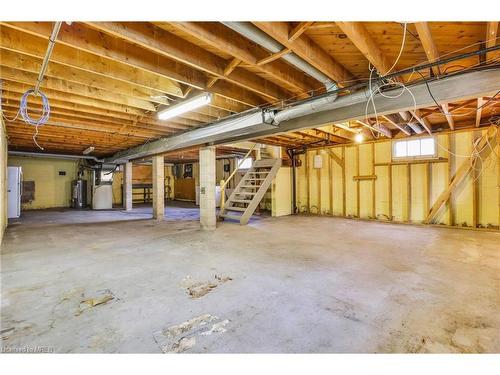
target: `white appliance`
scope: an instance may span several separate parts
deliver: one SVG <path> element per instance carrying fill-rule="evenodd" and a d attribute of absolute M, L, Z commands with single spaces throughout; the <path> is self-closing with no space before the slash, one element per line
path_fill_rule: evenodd
<path fill-rule="evenodd" d="M 21 206 L 22 184 L 22 167 L 14 167 L 8 166 L 8 173 L 7 177 L 8 185 L 7 193 L 8 197 L 8 218 L 20 218 Z"/>
<path fill-rule="evenodd" d="M 94 187 L 92 205 L 92 209 L 96 210 L 105 209 L 112 209 L 112 202 L 113 198 L 112 185 L 98 185 Z"/>
<path fill-rule="evenodd" d="M 219 207 L 220 205 L 221 190 L 219 185 L 216 185 L 215 199 L 216 201 L 216 207 Z M 195 199 L 195 203 L 198 207 L 200 204 L 200 186 L 196 186 L 195 188 L 195 192 L 196 196 Z M 226 189 L 226 195 L 229 196 L 232 189 Z"/>

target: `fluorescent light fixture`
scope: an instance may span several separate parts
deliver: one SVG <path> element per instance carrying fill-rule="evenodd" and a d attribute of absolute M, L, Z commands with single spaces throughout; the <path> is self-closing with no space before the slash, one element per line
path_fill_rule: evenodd
<path fill-rule="evenodd" d="M 363 142 L 364 138 L 363 134 L 361 133 L 357 133 L 359 134 L 356 134 L 354 138 L 357 143 L 359 143 Z"/>
<path fill-rule="evenodd" d="M 210 93 L 204 93 L 167 108 L 157 113 L 160 120 L 164 120 L 172 118 L 193 110 L 200 107 L 207 105 L 211 102 L 212 97 Z"/>
<path fill-rule="evenodd" d="M 95 147 L 94 146 L 90 146 L 82 152 L 84 153 L 82 154 L 86 155 L 92 153 L 95 149 Z"/>

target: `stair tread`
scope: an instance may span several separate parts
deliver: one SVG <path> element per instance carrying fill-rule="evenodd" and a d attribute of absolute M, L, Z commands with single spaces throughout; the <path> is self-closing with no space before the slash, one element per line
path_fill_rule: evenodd
<path fill-rule="evenodd" d="M 232 199 L 228 200 L 228 202 L 243 203 L 249 203 L 253 200 L 249 200 L 235 199 L 230 200 Z"/>
<path fill-rule="evenodd" d="M 235 195 L 255 195 L 258 193 L 254 192 L 247 192 L 237 191 L 236 190 Z"/>
<path fill-rule="evenodd" d="M 239 221 L 241 217 L 242 216 L 232 215 L 226 214 L 221 214 L 220 216 L 225 218 L 234 219 L 232 220 L 237 220 Z"/>
<path fill-rule="evenodd" d="M 225 208 L 226 211 L 235 211 L 242 212 L 246 211 L 246 208 L 241 207 L 237 207 L 227 206 Z"/>

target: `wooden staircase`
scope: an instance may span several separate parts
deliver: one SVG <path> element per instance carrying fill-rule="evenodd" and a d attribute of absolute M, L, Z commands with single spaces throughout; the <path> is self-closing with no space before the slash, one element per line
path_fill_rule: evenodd
<path fill-rule="evenodd" d="M 246 173 L 235 188 L 219 214 L 219 218 L 225 218 L 239 221 L 243 225 L 247 224 L 250 218 L 255 211 L 271 184 L 281 166 L 281 159 L 262 159 L 254 162 L 252 166 Z"/>

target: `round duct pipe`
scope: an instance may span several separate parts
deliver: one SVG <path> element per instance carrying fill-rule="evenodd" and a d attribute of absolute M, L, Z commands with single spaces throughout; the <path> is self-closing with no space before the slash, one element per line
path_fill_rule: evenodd
<path fill-rule="evenodd" d="M 254 42 L 272 53 L 276 53 L 282 51 L 285 47 L 252 24 L 248 22 L 221 22 L 226 26 Z M 292 52 L 283 56 L 283 59 L 292 65 L 324 84 L 328 92 L 339 89 L 336 83 L 320 71 Z"/>

